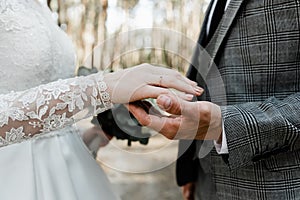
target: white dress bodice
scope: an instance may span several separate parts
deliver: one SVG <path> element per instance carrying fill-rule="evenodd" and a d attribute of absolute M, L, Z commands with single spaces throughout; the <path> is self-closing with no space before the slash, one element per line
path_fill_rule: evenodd
<path fill-rule="evenodd" d="M 74 49 L 70 40 L 67 36 L 55 23 L 51 16 L 50 10 L 45 6 L 39 3 L 35 0 L 0 0 L 0 64 L 0 94 L 7 93 L 11 91 L 20 91 L 61 79 L 69 78 L 74 76 L 75 68 L 75 54 Z"/>

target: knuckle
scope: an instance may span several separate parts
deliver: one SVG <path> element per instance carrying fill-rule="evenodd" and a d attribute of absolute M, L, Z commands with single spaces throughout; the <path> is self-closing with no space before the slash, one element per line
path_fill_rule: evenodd
<path fill-rule="evenodd" d="M 166 138 L 170 140 L 172 140 L 176 137 L 174 136 L 176 135 L 169 133 L 165 135 Z"/>
<path fill-rule="evenodd" d="M 181 106 L 182 105 L 179 104 L 175 105 L 173 109 L 173 113 L 178 115 L 181 114 Z"/>
<path fill-rule="evenodd" d="M 182 106 L 177 100 L 173 100 L 171 103 L 171 104 L 167 110 L 166 111 L 172 114 L 180 114 L 181 112 Z"/>
<path fill-rule="evenodd" d="M 204 120 L 209 120 L 211 116 L 211 109 L 209 105 L 205 104 L 200 104 L 200 108 L 199 109 L 201 113 L 201 119 Z"/>
<path fill-rule="evenodd" d="M 143 126 L 148 126 L 150 123 L 150 117 L 148 116 L 144 117 L 143 117 L 139 119 L 139 123 Z"/>
<path fill-rule="evenodd" d="M 177 133 L 176 129 L 176 125 L 173 123 L 169 123 L 168 126 L 164 127 L 160 132 L 161 133 L 168 139 L 171 140 L 175 139 L 176 133 Z"/>
<path fill-rule="evenodd" d="M 178 126 L 176 122 L 172 122 L 169 127 L 168 132 L 166 136 L 168 139 L 173 140 L 174 140 L 177 134 L 178 130 Z"/>

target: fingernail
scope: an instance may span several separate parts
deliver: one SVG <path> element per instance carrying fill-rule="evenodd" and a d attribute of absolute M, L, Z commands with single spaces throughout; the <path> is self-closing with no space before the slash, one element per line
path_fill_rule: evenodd
<path fill-rule="evenodd" d="M 197 86 L 198 85 L 197 82 L 193 81 L 192 84 L 193 86 Z"/>
<path fill-rule="evenodd" d="M 185 95 L 188 100 L 192 100 L 194 96 L 195 95 L 189 94 L 185 94 Z"/>
<path fill-rule="evenodd" d="M 159 99 L 158 104 L 163 105 L 161 106 L 165 109 L 168 109 L 171 105 L 171 99 L 169 97 L 165 96 L 160 96 Z"/>
<path fill-rule="evenodd" d="M 197 86 L 195 89 L 196 92 L 201 93 L 204 91 L 202 88 Z"/>
<path fill-rule="evenodd" d="M 203 90 L 203 88 L 199 87 L 200 86 L 196 86 L 196 90 L 204 91 Z"/>

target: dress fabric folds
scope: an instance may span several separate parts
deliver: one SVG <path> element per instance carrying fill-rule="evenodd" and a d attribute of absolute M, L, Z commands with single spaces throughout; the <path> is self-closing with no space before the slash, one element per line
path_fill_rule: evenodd
<path fill-rule="evenodd" d="M 64 130 L 58 131 L 41 137 L 4 147 L 0 149 L 0 180 L 1 199 L 6 200 L 16 199 L 29 200 L 79 200 L 83 199 L 92 200 L 102 200 L 118 199 L 115 195 L 105 175 L 86 148 L 78 134 L 76 129 L 70 128 L 65 128 Z"/>

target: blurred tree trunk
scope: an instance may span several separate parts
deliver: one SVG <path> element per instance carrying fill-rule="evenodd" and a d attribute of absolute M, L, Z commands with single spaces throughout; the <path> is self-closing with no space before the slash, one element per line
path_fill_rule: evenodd
<path fill-rule="evenodd" d="M 98 22 L 99 26 L 94 30 L 97 30 L 97 32 L 96 34 L 98 35 L 96 43 L 97 45 L 98 41 L 102 41 L 106 39 L 106 24 L 107 16 L 108 0 L 101 0 L 101 12 L 100 9 L 96 9 L 98 10 L 96 18 L 97 19 L 99 18 Z"/>
<path fill-rule="evenodd" d="M 95 33 L 97 36 L 97 40 L 95 41 L 95 45 L 96 44 L 103 42 L 106 38 L 107 31 L 106 24 L 107 16 L 108 0 L 101 0 L 101 11 L 99 8 L 98 11 L 99 11 L 96 19 L 98 19 L 98 22 L 99 26 L 94 30 L 97 30 L 97 33 Z M 104 61 L 104 60 L 106 56 L 109 56 L 109 49 L 104 45 L 103 44 L 103 49 L 99 51 L 103 52 L 98 57 L 100 58 L 99 63 L 99 67 L 102 71 L 105 66 Z M 107 52 L 106 50 L 107 48 Z"/>
<path fill-rule="evenodd" d="M 119 55 L 119 52 L 124 52 L 124 50 L 129 49 L 138 42 L 143 36 L 136 35 L 125 41 L 115 41 L 111 40 L 109 45 L 104 46 L 91 57 L 91 65 L 102 69 L 108 65 L 113 68 L 125 67 L 129 67 L 143 62 L 147 62 L 166 65 L 171 68 L 175 68 L 181 71 L 186 71 L 188 65 L 187 61 L 180 57 L 164 50 L 164 47 L 171 47 L 185 55 L 189 55 L 192 50 L 185 42 L 187 37 L 196 42 L 203 19 L 204 13 L 203 7 L 207 6 L 209 0 L 188 0 L 184 1 L 174 0 L 167 0 L 165 1 L 155 0 L 147 2 L 153 5 L 153 12 L 152 26 L 165 28 L 183 33 L 182 39 L 175 43 L 171 36 L 162 36 L 158 35 L 153 32 L 150 42 L 155 46 L 161 47 L 160 51 L 156 49 L 148 50 L 141 49 L 123 56 L 114 60 L 114 56 Z M 76 45 L 79 64 L 83 63 L 84 60 L 98 44 L 105 40 L 109 37 L 107 31 L 108 28 L 107 19 L 115 18 L 111 21 L 117 21 L 116 16 L 109 16 L 108 10 L 110 7 L 110 0 L 47 0 L 48 6 L 52 6 L 52 11 L 58 13 L 58 25 L 67 24 L 69 34 L 73 37 L 73 41 Z M 146 3 L 141 0 L 116 0 L 116 4 L 114 4 L 112 10 L 122 12 L 125 19 L 119 19 L 125 22 L 119 26 L 114 34 L 122 32 L 123 36 L 131 29 L 132 25 L 133 17 L 142 18 L 145 16 L 136 16 L 136 9 L 141 9 L 140 4 Z M 142 9 L 148 9 L 150 8 L 144 7 Z M 109 61 L 113 61 L 110 65 Z"/>

